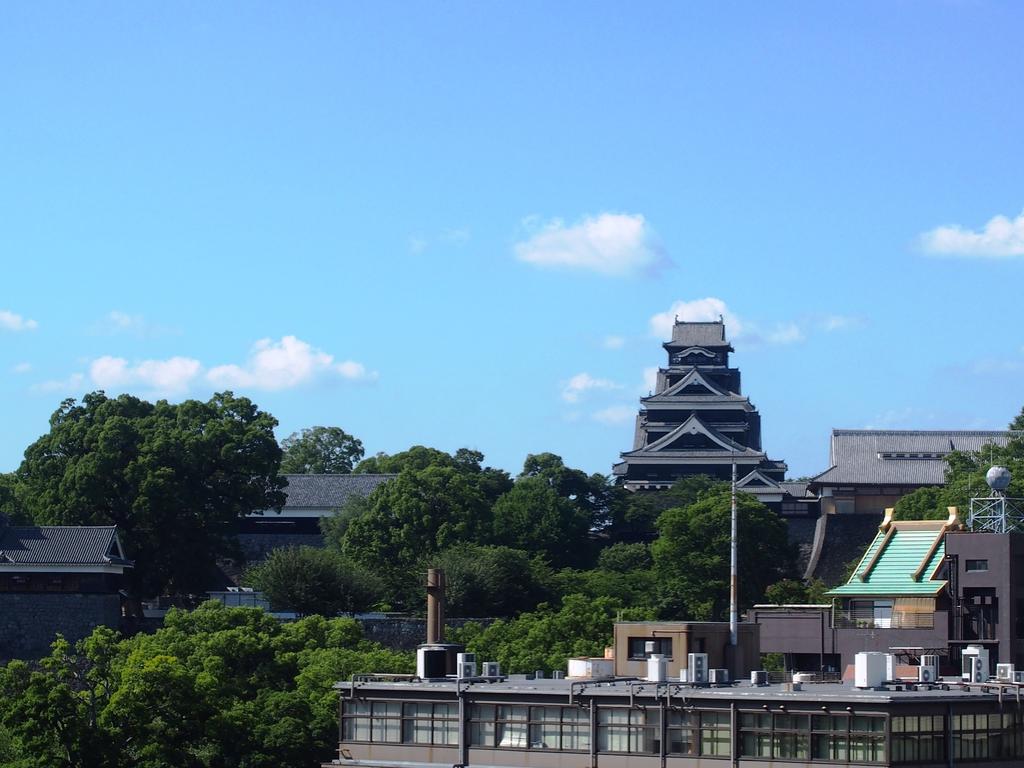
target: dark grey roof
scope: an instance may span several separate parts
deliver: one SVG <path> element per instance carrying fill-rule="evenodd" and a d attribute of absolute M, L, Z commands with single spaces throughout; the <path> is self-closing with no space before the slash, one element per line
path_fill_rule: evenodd
<path fill-rule="evenodd" d="M 0 528 L 0 563 L 33 564 L 126 564 L 117 539 L 115 526 L 91 526 L 87 527 L 67 526 L 13 526 Z"/>
<path fill-rule="evenodd" d="M 367 497 L 377 486 L 397 475 L 391 474 L 289 474 L 284 476 L 288 482 L 284 489 L 287 499 L 283 509 L 296 508 L 315 508 L 334 509 L 343 505 L 352 497 Z"/>
<path fill-rule="evenodd" d="M 783 490 L 787 492 L 791 497 L 798 498 L 815 498 L 808 493 L 808 482 L 784 481 L 779 483 Z"/>
<path fill-rule="evenodd" d="M 724 321 L 704 322 L 685 322 L 677 321 L 673 326 L 671 346 L 692 346 L 711 347 L 728 345 L 725 335 Z"/>
<path fill-rule="evenodd" d="M 830 456 L 831 467 L 811 480 L 814 485 L 860 484 L 927 485 L 942 485 L 945 481 L 946 455 L 955 450 L 969 452 L 979 451 L 989 444 L 1005 445 L 1014 433 L 1002 431 L 958 430 L 935 431 L 913 430 L 837 430 L 832 433 Z"/>

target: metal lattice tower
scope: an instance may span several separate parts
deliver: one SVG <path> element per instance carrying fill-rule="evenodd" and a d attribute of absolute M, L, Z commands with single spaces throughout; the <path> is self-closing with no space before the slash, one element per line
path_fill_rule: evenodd
<path fill-rule="evenodd" d="M 973 497 L 970 501 L 970 513 L 968 519 L 968 528 L 973 531 L 982 531 L 1002 534 L 1012 532 L 1024 532 L 1024 499 L 1006 497 L 1005 491 L 1009 484 L 1011 477 L 1010 472 L 1004 467 L 993 465 L 986 474 L 986 481 L 991 490 L 991 495 L 984 497 Z"/>

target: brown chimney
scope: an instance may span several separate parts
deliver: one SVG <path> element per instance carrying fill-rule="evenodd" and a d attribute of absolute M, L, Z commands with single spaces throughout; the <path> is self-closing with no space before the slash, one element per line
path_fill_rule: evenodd
<path fill-rule="evenodd" d="M 444 634 L 445 582 L 445 575 L 442 569 L 428 569 L 426 586 L 427 592 L 427 601 L 426 642 L 429 645 L 444 643 Z"/>

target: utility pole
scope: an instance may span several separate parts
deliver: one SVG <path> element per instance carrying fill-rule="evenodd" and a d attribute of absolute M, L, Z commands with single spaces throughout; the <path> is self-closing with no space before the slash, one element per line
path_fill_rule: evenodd
<path fill-rule="evenodd" d="M 736 489 L 737 479 L 737 468 L 734 453 L 732 457 L 731 506 L 730 568 L 730 644 L 733 648 L 734 660 L 736 654 L 738 642 L 738 603 L 737 572 L 738 568 L 737 555 L 738 522 Z"/>

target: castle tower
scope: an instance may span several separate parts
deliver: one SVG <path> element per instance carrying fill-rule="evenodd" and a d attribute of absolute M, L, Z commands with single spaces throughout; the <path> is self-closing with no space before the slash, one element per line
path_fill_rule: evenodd
<path fill-rule="evenodd" d="M 682 477 L 703 474 L 724 480 L 730 479 L 732 462 L 737 464 L 738 487 L 768 502 L 777 501 L 787 467 L 784 462 L 770 460 L 762 450 L 760 416 L 748 397 L 741 396 L 740 370 L 729 366 L 729 356 L 734 350 L 726 338 L 724 322 L 684 322 L 676 320 L 670 341 L 663 344 L 668 356 L 668 366 L 658 370 L 655 392 L 642 400 L 637 419 L 633 449 L 621 454 L 622 460 L 612 468 L 618 482 L 630 490 L 664 489 Z"/>

